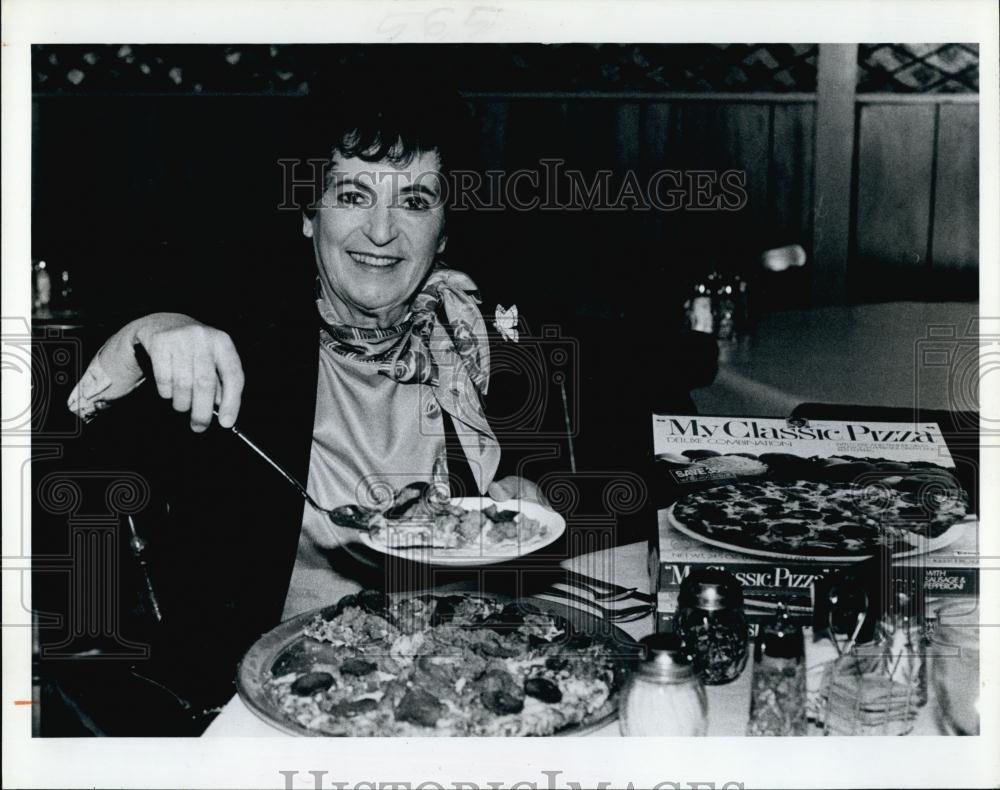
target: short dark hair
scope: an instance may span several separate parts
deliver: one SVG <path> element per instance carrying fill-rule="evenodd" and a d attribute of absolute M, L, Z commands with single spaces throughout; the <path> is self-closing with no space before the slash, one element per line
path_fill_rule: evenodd
<path fill-rule="evenodd" d="M 357 158 L 373 163 L 387 160 L 395 166 L 406 166 L 422 153 L 436 153 L 439 160 L 439 171 L 445 180 L 452 171 L 474 166 L 472 152 L 478 139 L 473 129 L 471 110 L 458 93 L 440 85 L 423 85 L 424 81 L 399 86 L 400 76 L 393 80 L 373 78 L 353 82 L 346 88 L 311 90 L 304 122 L 305 146 L 300 161 L 325 162 L 322 186 L 327 187 L 334 157 Z M 322 194 L 299 206 L 311 215 Z"/>

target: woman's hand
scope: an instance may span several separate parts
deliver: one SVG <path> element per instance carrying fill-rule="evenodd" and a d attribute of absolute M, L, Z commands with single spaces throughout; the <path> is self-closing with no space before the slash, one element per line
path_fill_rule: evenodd
<path fill-rule="evenodd" d="M 130 393 L 142 382 L 144 374 L 135 355 L 134 346 L 140 343 L 150 357 L 153 375 L 159 395 L 170 400 L 177 411 L 190 412 L 191 429 L 196 432 L 203 432 L 211 422 L 214 406 L 218 405 L 220 426 L 230 427 L 234 424 L 240 409 L 244 378 L 241 360 L 229 336 L 220 330 L 206 326 L 188 316 L 175 313 L 154 313 L 129 323 L 110 338 L 93 359 L 68 399 L 68 408 L 87 422 L 114 401 Z"/>
<path fill-rule="evenodd" d="M 517 476 L 508 476 L 492 482 L 487 489 L 490 497 L 499 502 L 515 499 L 520 499 L 537 503 L 548 509 L 552 509 L 550 503 L 537 485 L 531 481 Z"/>
<path fill-rule="evenodd" d="M 168 324 L 146 324 L 136 331 L 135 338 L 146 350 L 150 358 L 157 391 L 162 398 L 171 400 L 174 409 L 179 412 L 190 412 L 190 423 L 192 431 L 203 432 L 211 424 L 214 406 L 218 406 L 219 424 L 226 429 L 234 424 L 239 413 L 244 382 L 244 373 L 239 355 L 228 333 L 189 319 L 185 322 L 172 322 Z"/>

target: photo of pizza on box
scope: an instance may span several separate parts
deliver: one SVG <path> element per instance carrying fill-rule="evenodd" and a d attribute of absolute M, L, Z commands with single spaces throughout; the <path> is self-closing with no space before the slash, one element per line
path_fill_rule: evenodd
<path fill-rule="evenodd" d="M 900 461 L 858 456 L 802 457 L 785 453 L 723 454 L 703 449 L 658 459 L 674 468 L 674 475 L 697 483 L 697 487 L 679 498 L 670 508 L 667 516 L 676 529 L 711 545 L 739 552 L 784 559 L 850 560 L 866 558 L 882 550 L 897 558 L 927 553 L 948 545 L 962 534 L 955 527 L 969 517 L 968 497 L 951 470 L 928 461 Z"/>

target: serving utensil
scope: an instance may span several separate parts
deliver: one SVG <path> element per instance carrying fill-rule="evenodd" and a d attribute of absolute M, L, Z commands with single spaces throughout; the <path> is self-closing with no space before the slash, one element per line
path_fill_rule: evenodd
<path fill-rule="evenodd" d="M 343 505 L 332 509 L 324 508 L 309 494 L 305 486 L 254 442 L 234 424 L 227 430 L 237 437 L 282 476 L 316 511 L 325 515 L 334 525 L 366 532 L 370 531 L 374 517 L 381 514 L 376 510 L 362 507 L 358 505 Z M 218 411 L 213 408 L 213 413 L 218 418 Z"/>
<path fill-rule="evenodd" d="M 598 603 L 617 602 L 631 598 L 651 604 L 655 599 L 653 595 L 641 592 L 635 587 L 626 587 L 610 582 L 567 569 L 560 569 L 555 583 L 564 584 L 582 589 L 590 593 Z"/>
<path fill-rule="evenodd" d="M 226 430 L 234 435 L 278 473 L 296 490 L 311 507 L 328 518 L 332 524 L 372 535 L 374 527 L 391 526 L 395 528 L 433 524 L 434 504 L 448 501 L 447 489 L 424 482 L 411 483 L 397 493 L 395 499 L 384 512 L 354 504 L 343 505 L 331 509 L 323 507 L 310 495 L 305 486 L 234 424 Z M 143 346 L 137 342 L 133 347 L 134 356 L 142 372 L 147 379 L 154 379 L 151 359 Z M 396 551 L 447 549 L 446 545 L 419 541 L 411 545 L 403 545 L 395 541 L 391 548 Z M 434 463 L 432 479 L 439 482 L 445 475 L 443 459 L 439 458 Z M 423 501 L 425 515 L 414 515 L 408 511 L 418 499 Z M 516 511 L 501 511 L 493 520 L 510 520 L 516 515 Z M 213 414 L 218 420 L 219 414 L 218 409 L 213 406 Z"/>
<path fill-rule="evenodd" d="M 429 519 L 413 518 L 407 519 L 394 517 L 394 510 L 408 508 L 412 503 L 412 499 L 403 505 L 397 505 L 383 513 L 377 510 L 354 504 L 344 505 L 330 509 L 322 507 L 299 481 L 234 425 L 228 429 L 274 469 L 318 512 L 325 515 L 332 524 L 370 534 L 378 516 L 382 524 L 390 524 L 396 527 L 415 525 L 425 525 Z M 427 542 L 418 542 L 411 545 L 393 545 L 397 550 L 426 549 L 444 549 L 448 546 Z M 405 488 L 416 488 L 421 496 L 425 496 L 429 489 L 427 485 L 411 484 Z M 212 411 L 218 417 L 217 409 Z"/>
<path fill-rule="evenodd" d="M 303 497 L 305 501 L 317 511 L 325 515 L 334 525 L 369 533 L 375 516 L 380 515 L 379 511 L 354 505 L 345 505 L 330 509 L 322 507 L 308 492 L 305 486 L 253 441 L 234 424 L 226 430 L 232 433 L 276 471 Z M 151 359 L 143 346 L 137 342 L 133 347 L 134 356 L 146 379 L 154 379 Z M 213 407 L 213 413 L 218 420 L 219 414 L 218 409 Z"/>
<path fill-rule="evenodd" d="M 596 611 L 603 619 L 613 623 L 625 623 L 644 618 L 653 612 L 654 604 L 646 603 L 638 605 L 620 608 L 613 608 L 602 606 L 589 598 L 575 594 L 559 588 L 553 587 L 538 593 L 539 596 L 549 596 L 585 605 Z"/>
<path fill-rule="evenodd" d="M 370 534 L 377 518 L 383 524 L 390 524 L 395 527 L 426 525 L 430 518 L 400 518 L 401 512 L 407 510 L 416 498 L 421 497 L 429 498 L 433 493 L 432 487 L 425 483 L 414 483 L 405 487 L 403 491 L 410 490 L 411 495 L 403 504 L 399 504 L 398 494 L 396 504 L 384 512 L 354 504 L 344 505 L 329 509 L 322 506 L 310 495 L 305 487 L 291 474 L 234 425 L 228 429 L 274 469 L 318 512 L 325 515 L 334 525 L 356 530 Z M 425 542 L 419 542 L 412 545 L 393 545 L 397 550 L 422 549 L 444 549 L 448 546 Z M 217 409 L 212 411 L 218 417 Z"/>
<path fill-rule="evenodd" d="M 637 592 L 637 588 L 623 588 L 621 591 L 611 590 L 602 591 L 591 586 L 588 583 L 576 580 L 559 580 L 556 584 L 564 584 L 568 586 L 577 588 L 590 594 L 594 601 L 600 603 L 611 603 L 621 601 L 627 599 Z"/>

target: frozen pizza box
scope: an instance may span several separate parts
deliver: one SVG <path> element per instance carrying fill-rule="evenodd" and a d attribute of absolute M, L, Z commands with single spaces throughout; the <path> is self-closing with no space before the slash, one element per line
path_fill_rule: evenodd
<path fill-rule="evenodd" d="M 949 595 L 976 595 L 979 577 L 977 521 L 954 472 L 955 464 L 936 424 L 889 423 L 690 416 L 653 415 L 658 525 L 650 544 L 649 571 L 662 619 L 672 616 L 680 583 L 694 568 L 707 567 L 727 569 L 743 583 L 750 620 L 765 621 L 782 600 L 793 614 L 809 617 L 813 582 L 836 569 L 857 562 L 884 526 L 895 536 L 891 549 L 893 574 L 921 580 L 928 599 Z"/>
<path fill-rule="evenodd" d="M 663 510 L 658 513 L 657 539 L 650 547 L 651 589 L 656 591 L 658 616 L 671 617 L 676 609 L 677 594 L 684 578 L 696 568 L 715 568 L 729 571 L 742 583 L 746 602 L 746 612 L 751 622 L 765 622 L 773 618 L 779 603 L 783 604 L 795 619 L 810 621 L 813 605 L 813 586 L 817 580 L 850 563 L 813 561 L 780 561 L 746 555 L 705 544 L 674 529 Z M 968 522 L 955 527 L 962 532 L 954 544 L 929 554 L 894 560 L 893 571 L 901 578 L 922 577 L 925 595 L 929 601 L 946 596 L 974 596 L 978 594 L 979 574 L 976 523 Z"/>

